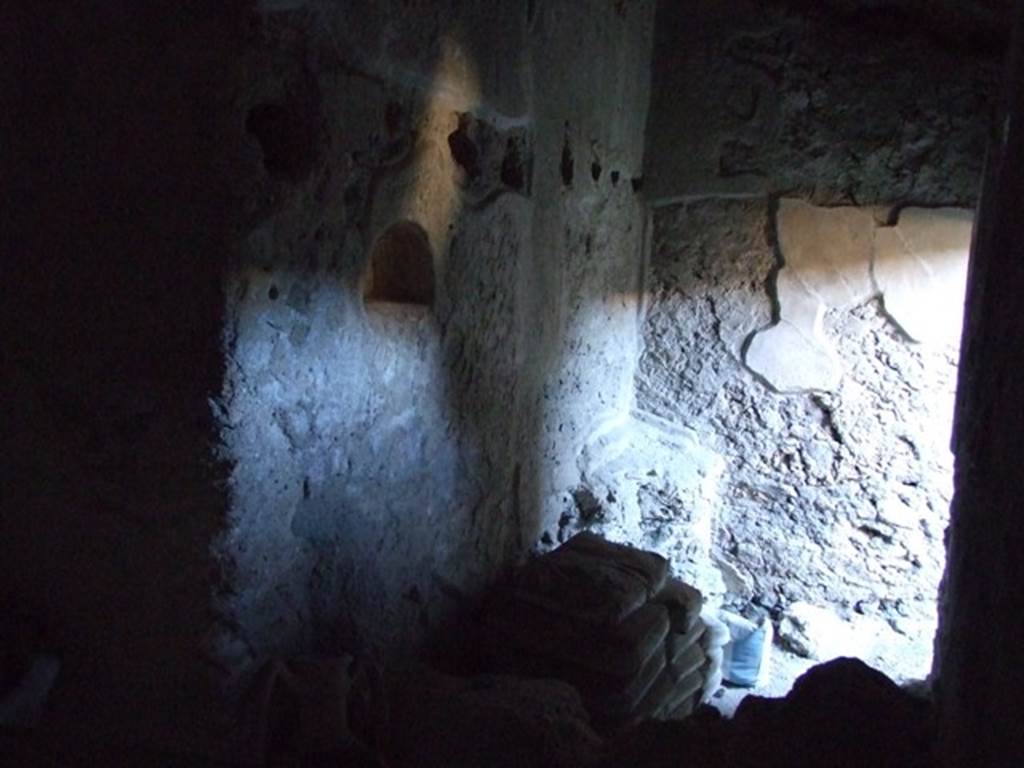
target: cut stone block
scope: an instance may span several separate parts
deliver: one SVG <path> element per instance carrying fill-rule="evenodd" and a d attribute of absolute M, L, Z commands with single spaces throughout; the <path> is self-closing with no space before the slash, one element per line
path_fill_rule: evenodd
<path fill-rule="evenodd" d="M 704 681 L 702 673 L 698 670 L 682 678 L 678 678 L 667 668 L 658 678 L 647 694 L 637 707 L 633 714 L 634 722 L 645 719 L 661 717 L 675 711 L 684 701 L 688 697 L 696 695 L 702 688 Z"/>
<path fill-rule="evenodd" d="M 613 562 L 624 571 L 632 574 L 645 583 L 649 598 L 662 589 L 668 576 L 669 566 L 668 560 L 656 553 L 609 541 L 593 533 L 585 531 L 577 534 L 568 541 L 561 549 L 568 552 L 577 552 L 588 555 L 601 562 Z"/>
<path fill-rule="evenodd" d="M 506 598 L 493 601 L 485 613 L 485 622 L 489 627 L 502 633 L 507 640 L 523 650 L 579 666 L 592 671 L 622 679 L 632 679 L 655 651 L 661 651 L 669 629 L 668 613 L 664 606 L 650 603 L 637 610 L 618 625 L 608 625 L 603 632 L 596 632 L 588 623 L 530 604 Z"/>
<path fill-rule="evenodd" d="M 517 599 L 596 625 L 617 624 L 646 603 L 664 584 L 668 571 L 668 562 L 658 555 L 605 541 L 592 534 L 584 532 L 579 534 L 557 550 L 524 566 L 515 577 L 515 595 Z"/>
<path fill-rule="evenodd" d="M 654 596 L 653 601 L 666 606 L 668 610 L 670 619 L 672 632 L 680 634 L 687 634 L 698 621 L 703 604 L 703 596 L 699 590 L 675 578 L 668 580 L 664 587 Z"/>
<path fill-rule="evenodd" d="M 616 723 L 628 718 L 667 666 L 666 654 L 657 648 L 630 679 L 617 676 L 610 671 L 588 668 L 566 657 L 566 652 L 558 656 L 542 654 L 530 649 L 521 649 L 517 643 L 510 641 L 506 634 L 486 625 L 483 629 L 487 641 L 501 656 L 490 660 L 493 670 L 534 678 L 555 678 L 569 683 L 579 691 L 591 713 L 607 723 Z"/>
<path fill-rule="evenodd" d="M 823 332 L 824 312 L 830 308 L 845 309 L 862 303 L 876 294 L 871 277 L 871 264 L 875 223 L 872 209 L 851 207 L 827 208 L 814 206 L 799 200 L 782 199 L 776 217 L 779 247 L 785 264 L 777 275 L 775 287 L 779 310 L 779 322 L 753 336 L 744 363 L 778 392 L 795 392 L 813 390 L 829 391 L 838 387 L 842 369 L 833 346 Z"/>
<path fill-rule="evenodd" d="M 689 698 L 684 700 L 675 710 L 671 711 L 664 715 L 664 719 L 669 720 L 680 720 L 684 719 L 693 713 L 697 706 L 702 703 L 701 694 L 699 691 Z"/>
<path fill-rule="evenodd" d="M 526 675 L 557 678 L 570 683 L 580 691 L 590 712 L 606 727 L 613 728 L 645 716 L 662 716 L 676 710 L 689 712 L 699 698 L 707 665 L 704 648 L 707 623 L 702 619 L 703 597 L 698 589 L 668 576 L 668 561 L 662 556 L 606 541 L 590 533 L 582 533 L 553 552 L 531 562 L 517 571 L 508 585 L 495 591 L 483 609 L 481 635 L 482 647 L 491 651 L 494 668 Z"/>
<path fill-rule="evenodd" d="M 662 706 L 657 711 L 655 716 L 663 717 L 676 713 L 682 704 L 687 700 L 694 699 L 701 690 L 705 680 L 699 670 L 694 670 L 678 679 Z"/>
<path fill-rule="evenodd" d="M 819 207 L 795 199 L 782 199 L 776 217 L 779 246 L 785 263 L 785 269 L 790 271 L 826 306 L 842 309 L 861 304 L 876 293 L 870 275 L 874 218 L 871 208 L 843 207 Z"/>
<path fill-rule="evenodd" d="M 706 655 L 700 645 L 695 643 L 676 656 L 667 666 L 678 678 L 684 677 L 694 672 L 702 669 L 707 659 Z"/>
<path fill-rule="evenodd" d="M 608 680 L 595 680 L 592 676 L 568 674 L 566 679 L 576 685 L 583 695 L 590 709 L 596 716 L 610 720 L 619 720 L 629 717 L 666 669 L 666 659 L 664 654 L 655 652 L 643 666 L 635 678 L 619 690 L 608 690 Z"/>
<path fill-rule="evenodd" d="M 830 391 L 838 387 L 842 370 L 838 357 L 828 344 L 816 337 L 813 329 L 800 328 L 782 319 L 778 324 L 756 334 L 748 347 L 745 362 L 748 368 L 763 378 L 772 388 L 783 393 L 815 390 Z"/>
<path fill-rule="evenodd" d="M 676 659 L 691 647 L 697 645 L 703 649 L 703 645 L 701 641 L 706 630 L 703 622 L 697 622 L 685 635 L 670 633 L 666 641 L 666 652 L 670 662 Z"/>
<path fill-rule="evenodd" d="M 909 208 L 902 210 L 896 226 L 877 229 L 875 238 L 874 276 L 878 289 L 882 293 L 885 312 L 914 341 L 944 345 L 957 345 L 961 331 L 973 217 L 969 210 L 952 208 L 932 209 Z"/>

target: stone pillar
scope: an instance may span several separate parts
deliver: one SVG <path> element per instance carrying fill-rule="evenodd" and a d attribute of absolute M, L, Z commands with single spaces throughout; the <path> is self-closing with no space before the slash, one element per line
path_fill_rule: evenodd
<path fill-rule="evenodd" d="M 972 251 L 953 447 L 957 462 L 945 590 L 938 643 L 937 686 L 941 754 L 944 766 L 1007 766 L 1024 764 L 1024 732 L 1014 720 L 1024 683 L 1021 646 L 1024 637 L 1024 475 L 1019 464 L 1024 453 L 1024 319 L 1019 303 L 1024 285 L 1024 3 L 1017 2 L 1015 32 L 1005 74 L 1003 100 L 993 134 Z"/>

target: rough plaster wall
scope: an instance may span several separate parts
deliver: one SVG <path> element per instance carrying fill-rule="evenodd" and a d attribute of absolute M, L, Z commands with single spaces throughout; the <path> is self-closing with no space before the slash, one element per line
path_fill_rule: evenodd
<path fill-rule="evenodd" d="M 631 180 L 640 174 L 653 2 L 463 3 L 266 1 L 161 10 L 89 3 L 58 9 L 4 8 L 3 126 L 11 130 L 14 163 L 3 194 L 4 280 L 18 289 L 2 309 L 11 344 L 4 351 L 6 494 L 0 544 L 7 572 L 2 599 L 41 619 L 72 675 L 55 697 L 56 722 L 107 736 L 156 740 L 178 749 L 223 741 L 220 683 L 243 684 L 256 663 L 271 655 L 344 648 L 412 652 L 449 611 L 535 541 L 554 457 L 581 442 L 590 397 L 623 400 L 632 378 L 641 212 Z M 360 294 L 369 248 L 387 225 L 408 218 L 424 227 L 433 253 L 438 293 L 430 309 L 365 306 Z M 603 334 L 610 316 L 625 344 Z"/>
<path fill-rule="evenodd" d="M 250 54 L 253 67 L 267 70 L 237 97 L 241 114 L 255 103 L 286 103 L 311 125 L 316 149 L 297 179 L 274 180 L 264 148 L 251 137 L 253 198 L 268 200 L 256 213 L 229 281 L 228 372 L 222 404 L 224 455 L 232 464 L 230 530 L 219 542 L 219 556 L 230 565 L 234 579 L 221 604 L 225 621 L 219 648 L 226 668 L 243 679 L 255 661 L 312 649 L 408 655 L 454 605 L 447 595 L 471 592 L 510 556 L 513 415 L 504 405 L 516 399 L 517 281 L 528 229 L 528 189 L 511 187 L 500 178 L 508 143 L 526 141 L 521 53 L 503 57 L 522 45 L 525 15 L 510 3 L 486 13 L 435 4 L 339 8 L 327 2 L 263 14 L 261 39 Z M 409 219 L 424 227 L 433 255 L 438 290 L 432 307 L 364 302 L 360 293 L 371 245 L 389 225 Z M 466 112 L 478 116 L 478 168 L 460 168 L 448 143 Z M 508 48 L 487 50 L 491 39 Z M 530 160 L 524 143 L 520 163 Z"/>
<path fill-rule="evenodd" d="M 224 667 L 240 682 L 262 658 L 315 648 L 399 655 L 415 652 L 448 615 L 537 539 L 549 496 L 566 487 L 557 467 L 571 459 L 600 410 L 629 402 L 635 354 L 642 211 L 630 180 L 640 174 L 653 3 L 507 3 L 469 8 L 457 3 L 338 8 L 329 3 L 264 4 L 260 35 L 246 63 L 256 72 L 235 97 L 240 116 L 255 104 L 286 104 L 315 142 L 292 178 L 274 179 L 260 143 L 250 136 L 250 219 L 228 282 L 227 375 L 222 407 L 224 456 L 232 463 L 230 529 L 218 542 L 218 555 L 233 577 L 220 602 L 223 619 L 218 648 Z M 431 308 L 364 303 L 359 293 L 371 244 L 388 224 L 409 219 L 425 228 L 433 253 L 438 292 Z"/>
<path fill-rule="evenodd" d="M 5 455 L 14 456 L 0 542 L 9 574 L 2 597 L 42 616 L 74 676 L 57 697 L 59 720 L 104 736 L 153 739 L 178 749 L 224 742 L 222 682 L 235 691 L 263 658 L 312 650 L 411 651 L 465 598 L 535 542 L 572 457 L 600 413 L 628 401 L 635 351 L 642 211 L 633 182 L 640 174 L 653 16 L 653 2 L 449 3 L 264 0 L 162 10 L 88 2 L 55 10 L 3 9 L 3 124 L 14 138 L 11 183 L 4 185 L 3 278 L 19 288 L 2 309 L 12 345 L 4 351 Z M 438 286 L 430 309 L 365 306 L 360 294 L 370 248 L 385 226 L 410 219 L 425 228 Z"/>
<path fill-rule="evenodd" d="M 637 377 L 636 411 L 595 437 L 579 459 L 580 485 L 562 520 L 562 536 L 589 526 L 672 554 L 683 574 L 736 606 L 769 609 L 796 641 L 805 603 L 817 603 L 858 621 L 841 625 L 849 642 L 825 650 L 884 656 L 883 665 L 908 676 L 927 673 L 950 481 L 949 436 L 932 425 L 950 422 L 956 350 L 942 344 L 916 345 L 906 335 L 925 337 L 899 286 L 908 275 L 919 294 L 932 267 L 889 275 L 887 264 L 916 264 L 895 224 L 898 206 L 965 206 L 974 202 L 997 69 L 995 51 L 959 36 L 940 36 L 930 24 L 909 35 L 896 14 L 835 14 L 832 6 L 710 2 L 659 6 L 644 188 L 654 207 L 643 352 Z M 810 259 L 850 257 L 858 289 L 844 264 L 829 265 L 820 275 L 845 273 L 832 288 L 816 286 L 821 261 L 801 273 L 799 255 L 778 224 L 781 197 L 844 209 L 806 208 L 840 228 L 825 226 Z M 789 326 L 806 354 L 789 356 L 777 335 Z M 835 250 L 839 230 L 848 230 L 848 247 Z M 908 231 L 917 211 L 903 207 Z M 658 441 L 674 445 L 667 462 Z M 891 294 L 877 299 L 882 282 Z M 812 352 L 821 364 L 807 367 Z"/>
<path fill-rule="evenodd" d="M 634 412 L 609 424 L 586 445 L 579 462 L 580 482 L 560 523 L 559 539 L 585 527 L 659 551 L 672 558 L 677 571 L 711 596 L 741 610 L 759 607 L 783 622 L 784 636 L 805 653 L 856 653 L 908 678 L 927 675 L 935 623 L 935 596 L 944 563 L 943 537 L 950 494 L 951 458 L 948 448 L 955 380 L 956 336 L 942 344 L 920 345 L 910 342 L 882 307 L 884 299 L 867 279 L 864 296 L 822 312 L 821 331 L 838 368 L 831 389 L 780 394 L 744 364 L 754 333 L 772 327 L 780 264 L 789 263 L 775 245 L 778 207 L 763 197 L 743 200 L 709 199 L 655 210 L 649 290 Z M 804 358 L 779 348 L 779 366 L 803 370 Z M 856 624 L 837 623 L 813 606 L 827 606 Z M 823 628 L 837 629 L 824 645 L 807 636 Z M 839 280 L 831 288 L 845 297 L 847 286 Z M 795 624 L 815 625 L 804 634 Z M 868 278 L 871 264 L 858 267 Z"/>
<path fill-rule="evenodd" d="M 887 667 L 905 675 L 925 675 L 935 619 L 935 591 L 943 570 L 943 537 L 950 495 L 951 465 L 947 432 L 936 425 L 951 424 L 955 380 L 956 346 L 914 346 L 884 313 L 875 294 L 823 316 L 824 333 L 833 340 L 842 373 L 833 391 L 776 394 L 743 365 L 744 345 L 752 331 L 770 324 L 776 263 L 773 216 L 765 199 L 742 201 L 709 200 L 657 209 L 651 267 L 651 300 L 646 317 L 643 352 L 637 378 L 637 408 L 697 431 L 703 448 L 719 454 L 726 464 L 717 489 L 711 556 L 723 575 L 727 601 L 737 606 L 759 605 L 780 617 L 793 603 L 807 602 L 882 620 L 860 624 L 881 633 L 880 647 L 857 647 L 865 655 L 881 654 Z M 681 535 L 669 520 L 663 538 Z"/>
<path fill-rule="evenodd" d="M 855 16 L 835 16 L 827 4 L 699 1 L 690 3 L 662 3 L 659 11 L 645 175 L 647 192 L 653 200 L 688 195 L 783 192 L 819 203 L 956 205 L 973 204 L 985 146 L 985 116 L 989 114 L 997 76 L 998 54 L 967 45 L 957 37 L 936 37 L 913 17 L 868 11 Z"/>
<path fill-rule="evenodd" d="M 537 204 L 532 231 L 533 253 L 527 310 L 536 323 L 526 348 L 525 373 L 531 399 L 523 403 L 526 468 L 524 544 L 551 545 L 579 477 L 577 460 L 586 442 L 607 421 L 617 419 L 629 409 L 637 348 L 640 272 L 645 216 L 638 196 L 647 110 L 654 2 L 591 2 L 539 5 L 531 35 L 533 80 L 537 119 L 537 146 L 534 181 Z"/>

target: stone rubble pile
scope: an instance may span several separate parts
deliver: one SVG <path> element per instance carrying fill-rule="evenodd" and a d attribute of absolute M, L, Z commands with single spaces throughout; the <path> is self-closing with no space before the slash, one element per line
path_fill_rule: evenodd
<path fill-rule="evenodd" d="M 578 688 L 596 725 L 610 729 L 646 719 L 682 719 L 713 694 L 721 679 L 721 646 L 727 638 L 709 630 L 701 615 L 703 597 L 697 589 L 669 576 L 669 561 L 658 555 L 607 541 L 589 532 L 581 532 L 554 551 L 528 563 L 514 574 L 509 584 L 496 590 L 484 607 L 483 622 L 492 667 L 526 676 L 558 678 Z"/>

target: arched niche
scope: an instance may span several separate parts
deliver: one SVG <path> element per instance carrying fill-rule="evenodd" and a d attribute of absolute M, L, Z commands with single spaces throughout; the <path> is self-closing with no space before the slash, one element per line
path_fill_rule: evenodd
<path fill-rule="evenodd" d="M 367 304 L 382 302 L 407 305 L 430 306 L 434 298 L 435 282 L 433 256 L 427 234 L 421 226 L 413 221 L 403 220 L 389 226 L 374 242 L 363 283 L 363 297 Z"/>

